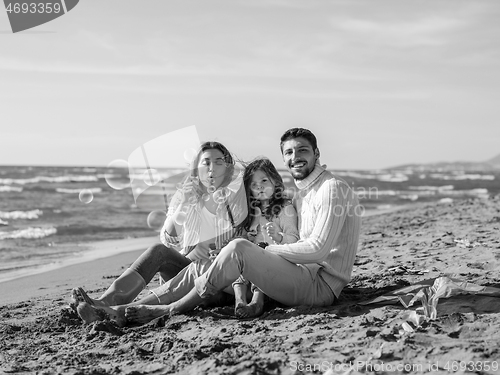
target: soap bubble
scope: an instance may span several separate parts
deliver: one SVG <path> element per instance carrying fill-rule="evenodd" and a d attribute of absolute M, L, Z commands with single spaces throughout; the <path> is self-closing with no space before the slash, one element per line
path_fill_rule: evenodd
<path fill-rule="evenodd" d="M 197 150 L 193 148 L 189 148 L 184 151 L 184 158 L 187 162 L 191 163 L 194 159 L 197 154 Z"/>
<path fill-rule="evenodd" d="M 208 201 L 210 199 L 210 195 L 206 193 L 202 195 L 202 199 L 205 201 Z"/>
<path fill-rule="evenodd" d="M 210 185 L 207 189 L 208 193 L 210 193 L 210 194 L 215 192 L 216 188 L 212 185 Z"/>
<path fill-rule="evenodd" d="M 105 174 L 105 179 L 109 186 L 114 189 L 119 190 L 125 189 L 130 186 L 129 167 L 128 162 L 124 160 L 118 159 L 108 164 Z"/>
<path fill-rule="evenodd" d="M 161 179 L 161 177 L 159 173 L 156 169 L 147 169 L 143 174 L 143 179 L 147 186 L 153 186 L 157 184 Z"/>
<path fill-rule="evenodd" d="M 232 224 L 228 221 L 224 220 L 220 220 L 219 223 L 219 228 L 220 228 L 225 231 L 230 230 L 232 226 Z"/>
<path fill-rule="evenodd" d="M 232 180 L 233 179 L 237 178 L 240 173 L 243 173 L 244 169 L 241 165 L 235 163 L 233 172 L 232 176 Z"/>
<path fill-rule="evenodd" d="M 261 207 L 255 207 L 254 214 L 252 216 L 258 217 L 262 216 L 262 212 L 260 208 Z"/>
<path fill-rule="evenodd" d="M 192 206 L 196 205 L 198 203 L 199 199 L 198 197 L 194 196 L 190 196 L 188 199 L 188 204 Z"/>
<path fill-rule="evenodd" d="M 175 219 L 175 223 L 179 225 L 184 225 L 187 219 L 187 216 L 185 212 L 180 211 L 177 215 Z"/>
<path fill-rule="evenodd" d="M 155 210 L 151 212 L 150 212 L 147 217 L 147 225 L 152 229 L 156 231 L 160 231 L 162 228 L 166 219 L 166 215 L 165 211 L 159 210 Z"/>
<path fill-rule="evenodd" d="M 92 191 L 88 189 L 84 189 L 80 191 L 79 196 L 79 200 L 83 203 L 87 204 L 93 201 L 93 197 L 94 199 Z"/>
<path fill-rule="evenodd" d="M 229 196 L 229 192 L 228 189 L 224 188 L 221 188 L 223 189 L 218 190 L 213 193 L 213 198 L 216 203 L 221 204 L 226 202 Z"/>
<path fill-rule="evenodd" d="M 296 193 L 298 196 L 298 192 L 297 194 L 296 189 L 290 188 L 286 188 L 283 193 L 283 196 L 288 199 L 292 199 L 296 198 Z"/>

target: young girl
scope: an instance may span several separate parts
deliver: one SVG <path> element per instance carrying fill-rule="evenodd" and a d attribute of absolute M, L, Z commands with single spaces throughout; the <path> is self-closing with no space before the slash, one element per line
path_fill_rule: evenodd
<path fill-rule="evenodd" d="M 284 186 L 282 178 L 271 161 L 265 158 L 259 158 L 250 163 L 245 169 L 243 179 L 248 205 L 248 216 L 238 227 L 247 237 L 251 241 L 264 248 L 269 244 L 283 244 L 297 242 L 299 238 L 297 213 L 290 201 L 284 195 Z M 235 296 L 235 315 L 242 318 L 254 317 L 262 314 L 264 305 L 264 294 L 256 287 L 252 285 L 251 290 L 253 294 L 251 302 L 247 305 L 247 288 L 249 283 L 241 276 L 233 285 Z"/>

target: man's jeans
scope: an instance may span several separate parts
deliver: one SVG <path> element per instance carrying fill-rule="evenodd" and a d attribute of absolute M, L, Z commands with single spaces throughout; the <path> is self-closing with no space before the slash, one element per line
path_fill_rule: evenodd
<path fill-rule="evenodd" d="M 285 305 L 292 306 L 306 305 L 311 306 L 327 306 L 333 304 L 335 296 L 331 289 L 321 276 L 322 271 L 312 272 L 307 267 L 290 262 L 278 255 L 270 253 L 249 241 L 239 239 L 230 242 L 220 253 L 207 271 L 195 280 L 196 291 L 202 298 L 206 298 L 229 286 L 241 275 L 256 286 L 269 297 Z"/>

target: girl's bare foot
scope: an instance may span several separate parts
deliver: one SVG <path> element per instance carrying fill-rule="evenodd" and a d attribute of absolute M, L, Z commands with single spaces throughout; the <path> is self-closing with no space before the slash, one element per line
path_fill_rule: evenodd
<path fill-rule="evenodd" d="M 147 323 L 154 319 L 159 318 L 165 315 L 171 315 L 171 310 L 168 305 L 164 306 L 163 304 L 162 306 L 156 305 L 157 306 L 149 305 L 133 305 L 135 306 L 130 306 L 125 309 L 125 317 L 127 321 L 134 323 L 142 324 Z"/>

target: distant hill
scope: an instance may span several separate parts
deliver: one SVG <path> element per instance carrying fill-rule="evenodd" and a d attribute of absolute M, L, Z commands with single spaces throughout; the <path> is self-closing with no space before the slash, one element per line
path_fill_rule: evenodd
<path fill-rule="evenodd" d="M 385 169 L 409 169 L 419 171 L 439 170 L 446 171 L 456 170 L 469 171 L 493 171 L 500 170 L 500 154 L 484 162 L 468 162 L 464 161 L 448 162 L 441 162 L 421 164 L 408 164 L 391 167 Z"/>
<path fill-rule="evenodd" d="M 496 168 L 500 168 L 500 154 L 490 159 L 485 163 L 487 163 L 491 165 Z"/>

